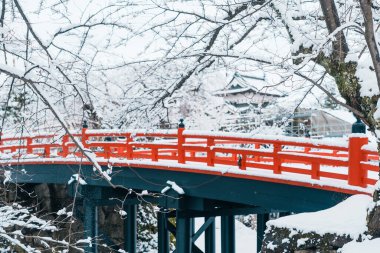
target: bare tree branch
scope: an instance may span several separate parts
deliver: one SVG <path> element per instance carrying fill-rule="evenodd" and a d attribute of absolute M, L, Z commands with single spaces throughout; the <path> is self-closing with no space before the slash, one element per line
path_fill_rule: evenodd
<path fill-rule="evenodd" d="M 319 83 L 299 72 L 295 72 L 295 74 L 303 78 L 311 83 L 322 91 L 331 99 L 336 103 L 346 108 L 351 111 L 356 115 L 361 118 L 365 117 L 364 116 L 361 112 L 354 108 L 339 100 L 332 94 Z"/>
<path fill-rule="evenodd" d="M 361 9 L 363 13 L 365 30 L 365 37 L 367 44 L 371 57 L 375 72 L 378 86 L 380 91 L 380 57 L 378 43 L 376 40 L 374 25 L 373 20 L 372 9 L 371 5 L 372 1 L 370 0 L 362 0 L 358 1 L 360 2 Z"/>

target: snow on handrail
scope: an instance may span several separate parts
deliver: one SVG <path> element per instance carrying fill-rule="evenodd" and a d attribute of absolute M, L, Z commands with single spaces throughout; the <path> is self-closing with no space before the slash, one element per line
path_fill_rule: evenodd
<path fill-rule="evenodd" d="M 311 179 L 316 180 L 323 178 L 345 180 L 348 185 L 362 187 L 375 184 L 375 179 L 369 177 L 369 171 L 379 171 L 374 163 L 368 162 L 379 158 L 368 147 L 368 138 L 364 135 L 351 135 L 348 139 L 318 140 L 296 137 L 261 135 L 254 135 L 239 133 L 185 130 L 180 128 L 165 130 L 146 130 L 142 129 L 132 130 L 92 130 L 84 129 L 72 132 L 73 136 L 79 139 L 85 148 L 92 151 L 99 159 L 109 159 L 113 158 L 130 160 L 145 159 L 155 162 L 164 160 L 175 161 L 179 164 L 192 163 L 200 163 L 210 167 L 221 166 L 235 166 L 238 171 L 259 170 L 271 171 L 275 174 L 292 173 L 296 174 L 309 175 Z M 0 143 L 0 158 L 27 158 L 36 156 L 53 159 L 52 155 L 64 158 L 70 156 L 84 157 L 67 134 L 57 133 L 39 133 L 35 135 L 21 136 L 2 136 Z M 334 166 L 338 168 L 344 168 L 344 173 L 340 170 L 332 171 L 324 171 L 325 166 Z"/>
<path fill-rule="evenodd" d="M 334 148 L 340 150 L 344 150 L 348 148 L 348 141 L 343 139 L 331 140 L 319 140 L 307 138 L 299 137 L 294 137 L 274 135 L 253 135 L 246 133 L 217 132 L 211 131 L 202 131 L 186 130 L 182 133 L 187 137 L 199 138 L 208 136 L 211 137 L 219 137 L 219 139 L 244 139 L 248 141 L 278 142 L 285 143 L 288 145 L 296 145 L 298 144 L 303 147 L 306 143 L 308 146 L 312 146 L 316 148 L 322 146 Z"/>

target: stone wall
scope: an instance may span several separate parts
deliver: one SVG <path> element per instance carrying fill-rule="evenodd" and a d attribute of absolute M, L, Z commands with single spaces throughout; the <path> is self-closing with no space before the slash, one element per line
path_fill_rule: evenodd
<path fill-rule="evenodd" d="M 285 228 L 281 228 L 270 226 L 266 231 L 261 251 L 261 253 L 282 253 L 286 252 L 293 253 L 312 253 L 316 252 L 331 253 L 335 252 L 345 244 L 353 240 L 353 239 L 348 236 L 340 236 L 333 234 L 328 234 L 320 235 L 314 232 L 307 233 L 303 233 L 294 229 Z"/>

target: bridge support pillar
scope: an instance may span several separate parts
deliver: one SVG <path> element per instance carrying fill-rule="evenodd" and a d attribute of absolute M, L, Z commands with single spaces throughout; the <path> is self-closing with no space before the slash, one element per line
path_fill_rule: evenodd
<path fill-rule="evenodd" d="M 192 238 L 195 232 L 195 220 L 194 218 L 190 218 L 190 237 Z M 193 239 L 191 239 L 192 241 L 193 243 Z"/>
<path fill-rule="evenodd" d="M 228 215 L 230 216 L 221 216 L 221 252 L 224 253 L 235 253 L 235 219 L 233 215 Z"/>
<path fill-rule="evenodd" d="M 262 244 L 264 237 L 266 226 L 266 222 L 269 221 L 269 213 L 263 213 L 261 214 L 257 214 L 257 252 L 260 252 L 262 245 Z"/>
<path fill-rule="evenodd" d="M 127 213 L 127 217 L 124 222 L 124 250 L 129 253 L 136 253 L 137 230 L 137 225 L 136 221 L 137 217 L 137 205 L 129 204 L 131 205 L 126 205 L 125 210 Z"/>
<path fill-rule="evenodd" d="M 165 211 L 162 207 L 159 213 L 158 211 L 157 217 L 158 221 L 158 253 L 169 253 L 169 231 L 167 225 L 167 218 L 166 209 Z"/>
<path fill-rule="evenodd" d="M 176 221 L 176 249 L 175 253 L 192 253 L 192 238 L 193 224 L 192 219 L 184 215 L 184 211 L 177 210 Z"/>
<path fill-rule="evenodd" d="M 279 217 L 283 217 L 287 216 L 291 214 L 291 212 L 280 212 L 279 215 Z"/>
<path fill-rule="evenodd" d="M 205 253 L 214 253 L 216 252 L 215 245 L 215 221 L 214 221 L 206 228 L 205 233 Z M 205 222 L 207 222 L 208 218 L 205 218 Z"/>
<path fill-rule="evenodd" d="M 97 253 L 98 251 L 97 246 L 97 242 L 96 241 L 99 235 L 98 230 L 98 211 L 97 206 L 93 204 L 93 202 L 89 199 L 85 198 L 83 202 L 84 214 L 84 221 L 85 239 L 90 238 L 92 243 L 85 247 L 85 252 Z"/>

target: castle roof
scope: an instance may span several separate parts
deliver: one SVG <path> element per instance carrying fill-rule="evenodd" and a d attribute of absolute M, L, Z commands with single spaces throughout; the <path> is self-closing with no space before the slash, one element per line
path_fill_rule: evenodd
<path fill-rule="evenodd" d="M 224 88 L 215 92 L 214 91 L 214 95 L 221 96 L 229 94 L 236 94 L 248 92 L 258 93 L 260 94 L 277 97 L 284 96 L 284 93 L 277 89 L 276 85 L 272 85 L 267 82 L 265 78 L 265 74 L 258 74 L 256 73 L 252 75 L 243 75 L 235 71 L 235 73 L 225 88 Z"/>

